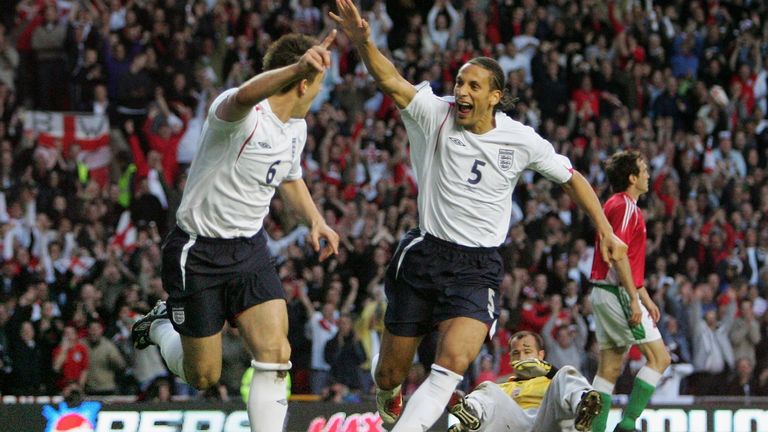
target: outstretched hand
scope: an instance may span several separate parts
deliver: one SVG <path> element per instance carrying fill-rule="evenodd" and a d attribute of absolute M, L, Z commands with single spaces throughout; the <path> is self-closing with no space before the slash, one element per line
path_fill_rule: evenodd
<path fill-rule="evenodd" d="M 311 245 L 316 252 L 320 252 L 319 261 L 323 261 L 332 255 L 338 254 L 339 237 L 337 233 L 334 231 L 323 221 L 323 222 L 315 224 L 312 227 L 309 234 Z M 321 249 L 320 239 L 326 239 L 326 246 Z"/>
<path fill-rule="evenodd" d="M 337 31 L 334 29 L 327 35 L 321 43 L 312 47 L 303 54 L 298 63 L 300 69 L 307 74 L 322 72 L 331 66 L 330 47 L 336 37 Z"/>
<path fill-rule="evenodd" d="M 369 25 L 367 21 L 361 17 L 357 8 L 352 0 L 336 0 L 336 3 L 339 15 L 329 11 L 329 16 L 335 21 L 355 45 L 363 44 L 367 40 L 371 33 Z"/>

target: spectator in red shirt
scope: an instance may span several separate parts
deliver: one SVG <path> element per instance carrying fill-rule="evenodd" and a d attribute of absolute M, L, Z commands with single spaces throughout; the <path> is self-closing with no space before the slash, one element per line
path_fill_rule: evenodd
<path fill-rule="evenodd" d="M 493 355 L 486 354 L 481 357 L 480 363 L 480 370 L 474 382 L 475 387 L 482 383 L 486 381 L 494 382 L 497 380 L 498 376 L 494 369 L 494 364 Z"/>
<path fill-rule="evenodd" d="M 191 116 L 191 111 L 184 105 L 177 104 L 176 109 L 181 110 L 181 119 L 171 112 L 164 98 L 161 88 L 157 88 L 156 97 L 157 108 L 153 107 L 149 110 L 143 131 L 149 143 L 149 148 L 156 151 L 162 155 L 162 174 L 167 185 L 174 185 L 178 169 L 177 156 L 179 143 L 186 130 L 188 120 Z M 153 130 L 152 126 L 159 114 L 164 118 L 159 125 L 157 131 Z"/>
<path fill-rule="evenodd" d="M 587 121 L 600 116 L 599 104 L 600 102 L 600 93 L 593 88 L 591 76 L 587 75 L 584 75 L 581 80 L 580 87 L 573 92 L 572 101 L 575 105 L 576 114 L 585 121 Z"/>
<path fill-rule="evenodd" d="M 56 385 L 62 391 L 66 385 L 71 382 L 77 382 L 80 386 L 84 385 L 87 375 L 88 363 L 89 361 L 87 348 L 79 341 L 75 328 L 68 324 L 64 329 L 62 339 L 59 345 L 55 347 L 52 354 L 53 366 L 53 370 L 59 374 Z"/>

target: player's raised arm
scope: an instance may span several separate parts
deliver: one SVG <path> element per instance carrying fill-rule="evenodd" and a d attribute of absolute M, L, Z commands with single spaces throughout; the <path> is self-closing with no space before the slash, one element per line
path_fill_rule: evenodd
<path fill-rule="evenodd" d="M 599 200 L 594 191 L 589 183 L 579 172 L 574 170 L 571 179 L 562 185 L 563 188 L 569 195 L 582 209 L 586 211 L 595 225 L 598 233 L 601 239 L 600 246 L 602 258 L 607 263 L 611 264 L 626 257 L 627 253 L 627 245 L 619 238 L 615 234 L 609 222 L 604 213 Z"/>
<path fill-rule="evenodd" d="M 276 69 L 266 71 L 253 77 L 242 85 L 217 107 L 216 114 L 221 120 L 232 122 L 237 121 L 245 117 L 253 106 L 276 93 L 281 89 L 295 82 L 306 78 L 310 78 L 317 73 L 321 73 L 330 66 L 330 53 L 329 48 L 336 36 L 336 30 L 332 30 L 320 44 L 314 46 L 305 52 L 296 63 Z"/>
<path fill-rule="evenodd" d="M 356 47 L 369 72 L 374 78 L 381 89 L 387 94 L 392 97 L 399 108 L 405 108 L 416 94 L 416 88 L 401 76 L 393 64 L 379 50 L 371 38 L 370 28 L 366 20 L 362 18 L 352 0 L 336 0 L 338 15 L 329 11 L 330 16 L 340 27 Z"/>

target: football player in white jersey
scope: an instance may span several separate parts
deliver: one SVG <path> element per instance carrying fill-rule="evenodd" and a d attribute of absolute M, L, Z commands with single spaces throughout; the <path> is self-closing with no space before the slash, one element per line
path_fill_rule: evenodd
<path fill-rule="evenodd" d="M 495 60 L 483 57 L 473 59 L 461 67 L 455 80 L 453 97 L 443 98 L 434 95 L 427 82 L 416 86 L 405 80 L 371 40 L 369 25 L 360 15 L 352 0 L 336 0 L 338 15 L 331 13 L 332 17 L 351 40 L 379 87 L 393 99 L 400 110 L 409 138 L 412 165 L 419 185 L 419 227 L 406 235 L 392 259 L 384 282 L 389 304 L 385 318 L 385 329 L 374 375 L 377 388 L 377 405 L 385 425 L 397 432 L 427 430 L 440 416 L 442 410 L 488 334 L 493 332 L 497 313 L 496 294 L 504 273 L 497 247 L 503 242 L 509 227 L 514 186 L 525 169 L 532 169 L 560 184 L 589 215 L 602 239 L 602 259 L 619 259 L 626 255 L 626 246 L 613 232 L 590 185 L 583 176 L 573 170 L 569 159 L 554 152 L 554 147 L 532 129 L 513 120 L 499 111 L 504 93 L 504 72 Z M 414 394 L 403 412 L 400 386 L 408 372 L 421 338 L 436 328 L 439 333 L 436 359 L 426 380 Z"/>
<path fill-rule="evenodd" d="M 302 178 L 301 153 L 306 141 L 307 127 L 304 118 L 321 87 L 325 70 L 330 64 L 329 48 L 335 37 L 335 30 L 318 45 L 309 37 L 297 34 L 283 36 L 271 45 L 264 58 L 264 71 L 237 88 L 225 91 L 212 103 L 202 131 L 199 150 L 194 159 L 177 216 L 177 226 L 164 240 L 162 280 L 168 295 L 167 304 L 159 302 L 149 314 L 135 323 L 132 334 L 135 346 L 140 349 L 156 343 L 170 370 L 186 382 L 199 389 L 210 387 L 219 380 L 222 360 L 222 328 L 225 320 L 236 326 L 253 359 L 254 374 L 247 406 L 252 431 L 271 432 L 282 431 L 287 408 L 284 379 L 290 367 L 291 348 L 287 339 L 288 321 L 284 291 L 271 260 L 262 225 L 275 191 L 279 186 L 282 198 L 310 225 L 310 240 L 322 261 L 338 249 L 338 235 L 329 228 L 318 211 Z M 321 238 L 327 243 L 321 252 Z"/>

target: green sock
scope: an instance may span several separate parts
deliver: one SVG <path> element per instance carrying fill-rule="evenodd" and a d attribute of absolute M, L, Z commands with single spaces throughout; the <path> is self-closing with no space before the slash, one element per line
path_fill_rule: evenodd
<path fill-rule="evenodd" d="M 624 411 L 622 419 L 619 424 L 620 427 L 624 429 L 634 430 L 637 418 L 640 416 L 650 400 L 655 390 L 656 386 L 651 384 L 636 376 L 632 391 L 627 405 Z"/>
<path fill-rule="evenodd" d="M 597 417 L 593 420 L 592 427 L 592 432 L 605 432 L 608 416 L 610 412 L 612 400 L 611 394 L 602 392 L 598 392 L 603 402 L 601 410 Z"/>

